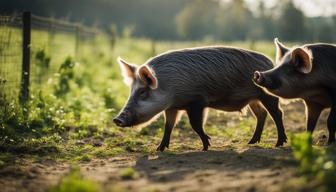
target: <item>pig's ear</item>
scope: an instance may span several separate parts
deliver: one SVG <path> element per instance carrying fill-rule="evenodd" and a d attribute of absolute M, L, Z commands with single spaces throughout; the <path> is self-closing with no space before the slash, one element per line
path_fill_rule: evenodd
<path fill-rule="evenodd" d="M 289 50 L 288 48 L 283 45 L 283 44 L 279 42 L 278 38 L 276 38 L 275 37 L 274 42 L 276 46 L 276 63 L 279 64 L 282 58 Z"/>
<path fill-rule="evenodd" d="M 140 67 L 138 72 L 139 74 L 140 79 L 146 83 L 151 89 L 156 89 L 158 85 L 158 83 L 157 78 L 156 78 L 154 73 L 148 66 L 144 65 Z"/>
<path fill-rule="evenodd" d="M 135 74 L 137 67 L 134 65 L 128 63 L 119 57 L 118 58 L 117 60 L 120 66 L 121 71 L 123 78 L 124 81 L 126 85 L 130 86 L 134 80 L 135 78 Z"/>
<path fill-rule="evenodd" d="M 298 70 L 298 71 L 303 73 L 306 74 L 310 73 L 312 69 L 312 55 L 311 51 L 304 48 L 295 48 L 292 52 L 291 54 L 292 60 L 294 64 Z"/>

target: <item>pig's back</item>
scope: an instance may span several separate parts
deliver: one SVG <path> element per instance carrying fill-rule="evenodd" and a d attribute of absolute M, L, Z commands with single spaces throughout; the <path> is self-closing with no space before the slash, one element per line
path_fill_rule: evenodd
<path fill-rule="evenodd" d="M 313 65 L 316 65 L 317 69 L 329 67 L 329 69 L 333 69 L 336 70 L 336 46 L 332 44 L 325 44 L 322 43 L 318 44 L 312 44 L 304 46 L 306 47 L 310 50 L 311 50 L 313 57 Z"/>
<path fill-rule="evenodd" d="M 310 44 L 305 46 L 312 52 L 313 58 L 312 63 L 313 61 L 313 66 L 311 74 L 311 79 L 314 79 L 314 81 L 322 81 L 325 85 L 323 86 L 332 86 L 336 87 L 336 46 L 332 44 L 328 44 L 321 43 L 317 44 Z"/>
<path fill-rule="evenodd" d="M 192 93 L 202 93 L 210 95 L 219 94 L 224 92 L 229 93 L 244 92 L 249 93 L 256 90 L 255 86 L 251 80 L 253 75 L 254 71 L 258 70 L 262 71 L 267 70 L 273 67 L 272 63 L 268 58 L 261 54 L 254 52 L 241 49 L 225 47 L 203 47 L 205 48 L 185 49 L 164 53 L 154 58 L 147 63 L 155 72 L 160 84 L 165 88 L 169 89 L 171 88 L 177 92 Z"/>

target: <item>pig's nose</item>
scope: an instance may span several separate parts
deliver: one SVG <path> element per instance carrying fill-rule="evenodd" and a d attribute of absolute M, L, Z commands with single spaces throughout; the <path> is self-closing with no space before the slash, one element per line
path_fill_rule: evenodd
<path fill-rule="evenodd" d="M 254 72 L 253 80 L 257 83 L 259 84 L 263 82 L 264 80 L 264 78 L 261 72 L 257 71 Z"/>
<path fill-rule="evenodd" d="M 113 119 L 113 122 L 118 126 L 123 126 L 125 124 L 124 120 L 118 117 L 117 117 Z"/>

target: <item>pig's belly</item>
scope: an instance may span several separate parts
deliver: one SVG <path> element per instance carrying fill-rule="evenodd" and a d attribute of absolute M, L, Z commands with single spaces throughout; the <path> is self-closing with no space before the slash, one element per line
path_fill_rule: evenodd
<path fill-rule="evenodd" d="M 244 88 L 239 89 L 228 92 L 228 90 L 222 92 L 227 93 L 224 95 L 220 95 L 219 93 L 217 97 L 209 97 L 208 99 L 209 103 L 209 107 L 212 108 L 219 110 L 228 111 L 241 111 L 245 106 L 249 104 L 250 101 L 254 100 L 258 100 L 258 98 L 261 93 L 258 89 L 254 89 L 252 86 L 252 89 L 248 89 Z"/>
<path fill-rule="evenodd" d="M 209 107 L 212 108 L 219 110 L 231 112 L 229 111 L 241 111 L 249 102 L 249 100 L 234 101 L 230 101 L 223 99 L 224 100 L 220 100 L 212 102 L 209 103 Z"/>
<path fill-rule="evenodd" d="M 301 96 L 302 99 L 309 102 L 315 102 L 320 104 L 326 108 L 330 108 L 332 104 L 332 101 L 330 97 L 325 91 L 321 90 L 318 90 L 314 91 L 308 91 Z"/>

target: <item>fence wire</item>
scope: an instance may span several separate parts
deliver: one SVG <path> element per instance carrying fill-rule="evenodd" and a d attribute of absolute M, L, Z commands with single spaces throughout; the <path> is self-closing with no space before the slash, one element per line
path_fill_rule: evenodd
<path fill-rule="evenodd" d="M 37 87 L 44 83 L 57 72 L 58 69 L 66 57 L 70 56 L 76 58 L 80 58 L 84 47 L 89 45 L 94 46 L 94 40 L 97 35 L 102 33 L 99 30 L 81 25 L 81 24 L 41 17 L 35 15 L 31 15 L 31 44 L 29 45 L 30 49 L 30 86 Z M 10 16 L 0 16 L 0 99 L 10 100 L 9 99 L 17 100 L 20 92 L 22 65 L 22 46 L 23 41 L 22 33 L 23 29 L 22 14 L 17 14 Z"/>
<path fill-rule="evenodd" d="M 20 83 L 22 56 L 22 22 L 21 15 L 14 15 L 10 16 L 0 16 L 0 99 L 12 100 L 12 99 L 16 100 L 19 93 L 20 87 Z"/>
<path fill-rule="evenodd" d="M 72 23 L 64 21 L 41 17 L 32 14 L 31 21 L 31 26 L 32 30 L 31 39 L 31 81 L 35 83 L 35 85 L 39 85 L 44 82 L 56 72 L 61 64 L 67 56 L 78 58 L 81 56 L 82 52 L 81 50 L 84 45 L 85 44 L 94 42 L 92 41 L 99 32 L 97 29 L 83 26 L 77 23 Z"/>

